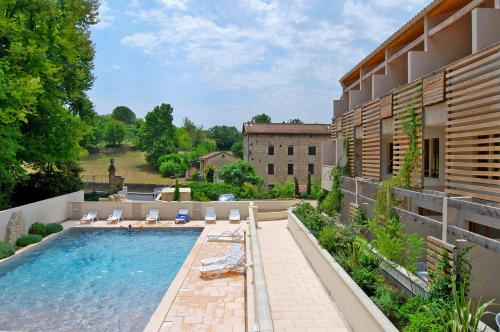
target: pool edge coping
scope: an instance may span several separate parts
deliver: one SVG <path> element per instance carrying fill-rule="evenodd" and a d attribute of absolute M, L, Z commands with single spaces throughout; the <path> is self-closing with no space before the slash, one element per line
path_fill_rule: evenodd
<path fill-rule="evenodd" d="M 162 325 L 176 298 L 178 293 L 192 266 L 196 257 L 205 241 L 206 235 L 208 231 L 208 227 L 204 227 L 198 238 L 172 282 L 151 316 L 143 331 L 148 332 L 156 332 L 160 330 Z"/>

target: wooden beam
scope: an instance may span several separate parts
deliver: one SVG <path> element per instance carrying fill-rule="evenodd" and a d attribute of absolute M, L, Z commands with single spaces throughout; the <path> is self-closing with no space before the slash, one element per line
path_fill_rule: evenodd
<path fill-rule="evenodd" d="M 389 63 L 391 62 L 400 56 L 406 53 L 419 44 L 424 41 L 424 35 L 422 34 L 414 40 L 402 48 L 391 56 L 389 58 L 387 62 Z"/>
<path fill-rule="evenodd" d="M 345 92 L 352 90 L 352 88 L 356 86 L 356 85 L 360 85 L 360 81 L 362 80 L 359 79 L 357 80 L 350 85 L 344 89 L 344 93 Z"/>
<path fill-rule="evenodd" d="M 383 62 L 382 62 L 376 66 L 371 70 L 365 74 L 363 75 L 361 79 L 363 80 L 367 78 L 376 72 L 382 69 L 385 65 L 385 61 Z"/>
<path fill-rule="evenodd" d="M 467 14 L 475 8 L 482 4 L 485 0 L 475 0 L 460 9 L 452 15 L 436 26 L 429 30 L 429 36 L 431 36 L 435 34 L 449 26 Z"/>

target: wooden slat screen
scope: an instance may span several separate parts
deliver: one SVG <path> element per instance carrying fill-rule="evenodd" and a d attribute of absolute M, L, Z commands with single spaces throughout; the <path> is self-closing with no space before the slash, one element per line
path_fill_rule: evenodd
<path fill-rule="evenodd" d="M 336 139 L 336 133 L 337 131 L 336 126 L 337 122 L 335 118 L 332 118 L 331 135 L 331 140 Z"/>
<path fill-rule="evenodd" d="M 354 112 L 355 111 L 351 110 L 341 115 L 342 121 L 342 131 L 343 137 L 348 137 L 349 143 L 349 153 L 348 160 L 350 172 L 352 176 L 354 173 Z"/>
<path fill-rule="evenodd" d="M 391 94 L 380 99 L 380 118 L 383 119 L 387 118 L 392 117 L 393 113 L 392 108 L 392 94 Z"/>
<path fill-rule="evenodd" d="M 444 71 L 439 72 L 439 73 L 423 78 L 423 105 L 427 106 L 438 103 L 443 102 L 445 97 L 444 80 Z"/>
<path fill-rule="evenodd" d="M 394 91 L 393 96 L 393 126 L 394 130 L 393 135 L 393 170 L 395 175 L 401 170 L 403 163 L 405 153 L 408 148 L 409 138 L 403 131 L 403 124 L 405 120 L 404 115 L 410 104 L 413 105 L 418 121 L 422 124 L 423 114 L 422 103 L 421 80 L 417 80 Z M 418 159 L 418 166 L 412 175 L 412 186 L 416 188 L 421 188 L 423 183 L 422 170 L 422 153 L 420 153 Z M 417 134 L 419 151 L 422 151 L 422 125 L 421 125 Z"/>
<path fill-rule="evenodd" d="M 381 148 L 381 137 L 380 114 L 380 99 L 375 99 L 362 106 L 362 113 L 363 134 L 362 143 L 362 174 L 364 178 L 378 181 L 380 180 Z"/>
<path fill-rule="evenodd" d="M 359 108 L 354 110 L 354 125 L 355 127 L 363 125 L 362 124 L 362 108 Z"/>
<path fill-rule="evenodd" d="M 500 202 L 500 42 L 488 48 L 465 58 L 451 65 L 446 68 L 446 98 L 447 109 L 446 132 L 446 192 L 459 195 L 470 196 L 491 201 Z"/>
<path fill-rule="evenodd" d="M 443 255 L 443 251 L 447 253 L 448 259 L 448 264 L 452 273 L 455 274 L 455 270 L 456 250 L 456 246 L 444 242 L 436 238 L 431 236 L 427 236 L 427 271 L 433 273 L 437 272 L 437 266 Z M 433 281 L 429 279 L 430 284 Z"/>

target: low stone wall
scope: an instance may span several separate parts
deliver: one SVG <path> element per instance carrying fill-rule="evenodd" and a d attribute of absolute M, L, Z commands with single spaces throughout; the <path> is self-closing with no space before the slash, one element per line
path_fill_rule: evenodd
<path fill-rule="evenodd" d="M 44 223 L 63 222 L 69 219 L 71 212 L 67 202 L 76 201 L 83 201 L 85 192 L 81 191 L 76 192 L 36 202 L 2 211 L 0 211 L 0 240 L 4 240 L 6 236 L 7 228 L 10 220 L 12 226 L 9 232 L 11 238 L 16 237 L 21 234 L 27 233 L 29 227 L 36 222 Z M 14 215 L 14 219 L 12 219 L 13 213 Z"/>
<path fill-rule="evenodd" d="M 175 202 L 153 201 L 79 201 L 70 203 L 71 219 L 78 220 L 85 214 L 92 210 L 97 210 L 100 219 L 105 219 L 112 213 L 115 208 L 122 208 L 124 219 L 135 220 L 144 220 L 150 209 L 155 208 L 159 209 L 160 220 L 173 220 L 180 208 L 188 208 L 191 219 L 204 219 L 205 212 L 207 207 L 214 207 L 216 213 L 217 219 L 228 220 L 230 209 L 238 208 L 240 211 L 241 220 L 248 219 L 248 208 L 253 201 L 235 201 L 225 202 L 219 201 L 205 202 L 187 201 Z M 280 201 L 277 205 L 275 201 L 271 201 L 269 206 L 281 208 L 285 210 L 294 205 L 297 201 L 292 200 L 288 201 Z M 267 201 L 254 201 L 252 205 L 259 206 L 264 202 L 265 205 Z"/>
<path fill-rule="evenodd" d="M 328 291 L 342 311 L 350 325 L 354 331 L 395 331 L 399 331 L 342 268 L 327 251 L 320 247 L 317 240 L 294 214 L 288 210 L 288 228 L 297 243 L 325 286 Z"/>

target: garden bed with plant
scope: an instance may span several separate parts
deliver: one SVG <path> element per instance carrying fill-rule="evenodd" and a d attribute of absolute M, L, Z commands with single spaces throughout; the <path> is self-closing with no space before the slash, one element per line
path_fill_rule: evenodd
<path fill-rule="evenodd" d="M 0 241 L 0 260 L 6 258 L 15 254 L 16 250 L 41 241 L 46 237 L 52 234 L 60 232 L 63 230 L 63 226 L 61 224 L 55 223 L 44 224 L 40 223 L 35 223 L 30 226 L 27 234 L 21 235 L 16 241 L 15 245 Z"/>
<path fill-rule="evenodd" d="M 293 212 L 318 241 L 320 246 L 324 248 L 398 329 L 405 331 L 482 331 L 485 326 L 480 321 L 483 316 L 490 313 L 486 310 L 494 301 L 490 301 L 480 305 L 475 303 L 468 297 L 471 274 L 471 267 L 468 257 L 469 247 L 459 247 L 455 263 L 455 271 L 451 271 L 446 251 L 444 251 L 434 273 L 430 273 L 431 284 L 426 295 L 418 295 L 408 296 L 383 277 L 381 263 L 394 262 L 395 268 L 402 267 L 408 274 L 408 280 L 412 283 L 411 273 L 415 272 L 417 262 L 424 254 L 424 240 L 416 234 L 404 232 L 395 208 L 400 204 L 398 197 L 391 193 L 391 188 L 411 189 L 413 175 L 417 167 L 419 153 L 417 132 L 420 124 L 411 102 L 405 111 L 399 115 L 403 125 L 403 131 L 408 137 L 408 147 L 404 155 L 402 166 L 397 175 L 381 182 L 376 199 L 373 219 L 367 219 L 362 209 L 357 209 L 346 224 L 339 224 L 343 195 L 340 178 L 344 176 L 350 176 L 348 163 L 343 167 L 333 167 L 330 176 L 332 184 L 331 191 L 319 202 L 318 209 L 306 203 L 296 207 Z M 344 144 L 345 160 L 349 160 L 349 151 L 348 136 L 344 135 Z"/>

